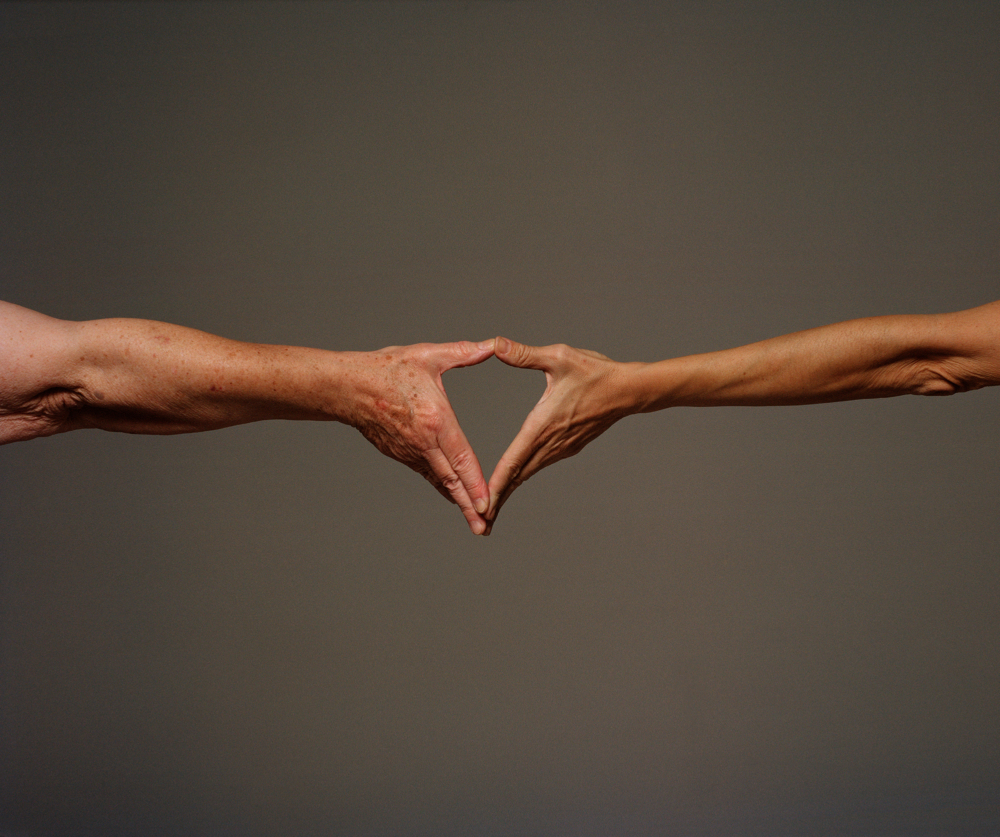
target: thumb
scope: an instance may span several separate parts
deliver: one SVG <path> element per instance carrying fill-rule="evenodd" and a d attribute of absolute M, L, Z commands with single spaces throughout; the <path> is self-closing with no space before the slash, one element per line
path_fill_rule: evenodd
<path fill-rule="evenodd" d="M 543 357 L 543 349 L 518 343 L 507 338 L 497 337 L 495 343 L 495 355 L 506 364 L 520 368 L 543 370 L 549 368 Z"/>
<path fill-rule="evenodd" d="M 490 358 L 494 353 L 494 338 L 477 343 L 466 341 L 437 345 L 437 349 L 442 371 L 459 367 L 464 367 L 478 364 Z"/>

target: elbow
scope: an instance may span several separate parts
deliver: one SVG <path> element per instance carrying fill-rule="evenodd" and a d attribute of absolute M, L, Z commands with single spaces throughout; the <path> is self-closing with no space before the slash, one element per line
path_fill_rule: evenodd
<path fill-rule="evenodd" d="M 47 390 L 18 405 L 0 411 L 0 444 L 50 436 L 73 429 L 78 425 L 76 420 L 81 411 L 82 399 L 77 391 L 55 387 Z"/>
<path fill-rule="evenodd" d="M 911 392 L 918 395 L 933 396 L 945 396 L 975 390 L 986 386 L 988 382 L 977 376 L 966 359 L 962 358 L 949 357 L 945 358 L 926 359 L 916 362 L 912 379 Z"/>

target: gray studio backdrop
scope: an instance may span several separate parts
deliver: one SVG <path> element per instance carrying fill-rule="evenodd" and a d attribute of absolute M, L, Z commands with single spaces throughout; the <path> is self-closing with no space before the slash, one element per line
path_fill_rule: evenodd
<path fill-rule="evenodd" d="M 434 490 L 343 425 L 274 422 L 185 437 L 136 437 L 84 431 L 0 450 L 1 656 L 0 833 L 25 837 L 354 835 L 907 834 L 995 835 L 1000 829 L 998 391 L 943 399 L 903 399 L 801 408 L 678 410 L 624 420 L 579 456 L 545 471 L 513 495 L 490 539 L 476 539 Z M 727 347 L 852 316 L 958 310 L 1000 297 L 1000 4 L 902 2 L 7 4 L 0 8 L 0 297 L 64 318 L 132 316 L 177 322 L 235 338 L 343 349 L 507 335 L 534 344 L 565 342 L 633 361 Z M 543 376 L 491 363 L 445 375 L 456 410 L 488 474 L 543 388 Z"/>

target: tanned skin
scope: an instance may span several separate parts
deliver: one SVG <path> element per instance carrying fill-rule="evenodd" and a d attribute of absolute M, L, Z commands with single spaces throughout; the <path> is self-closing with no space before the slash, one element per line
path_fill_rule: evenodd
<path fill-rule="evenodd" d="M 474 534 L 483 534 L 489 496 L 486 480 L 449 404 L 440 376 L 449 369 L 481 363 L 493 355 L 494 340 L 392 347 L 370 352 L 337 352 L 298 347 L 239 342 L 181 326 L 147 320 L 111 319 L 77 322 L 55 319 L 10 303 L 0 302 L 0 445 L 85 428 L 148 434 L 167 434 L 196 432 L 267 419 L 340 421 L 355 427 L 382 452 L 420 473 L 461 510 Z"/>
<path fill-rule="evenodd" d="M 681 406 L 766 405 L 796 405 L 905 395 L 948 395 L 1000 384 L 1000 301 L 963 311 L 941 315 L 883 316 L 848 321 L 774 338 L 733 349 L 648 363 L 619 363 L 597 353 L 559 345 L 536 348 L 498 337 L 494 354 L 510 366 L 544 371 L 548 386 L 495 469 L 490 480 L 489 532 L 499 511 L 515 489 L 542 468 L 576 453 L 624 416 Z"/>

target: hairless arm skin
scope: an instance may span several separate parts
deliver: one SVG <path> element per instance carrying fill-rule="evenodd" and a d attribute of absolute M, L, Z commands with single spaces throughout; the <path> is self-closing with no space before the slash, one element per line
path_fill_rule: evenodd
<path fill-rule="evenodd" d="M 196 432 L 267 419 L 332 420 L 353 425 L 383 453 L 407 465 L 429 480 L 448 499 L 458 504 L 474 534 L 483 533 L 489 492 L 481 468 L 452 411 L 440 377 L 448 369 L 480 363 L 493 355 L 494 341 L 391 347 L 371 352 L 333 352 L 314 349 L 238 342 L 180 326 L 145 320 L 113 319 L 78 322 L 58 320 L 12 304 L 0 302 L 0 444 L 85 428 L 152 434 Z"/>
<path fill-rule="evenodd" d="M 547 387 L 490 478 L 489 532 L 497 514 L 514 489 L 545 466 L 574 454 L 624 416 L 677 406 L 796 405 L 912 394 L 947 395 L 1000 384 L 1000 301 L 965 311 L 941 315 L 887 316 L 854 320 L 795 333 L 728 350 L 649 363 L 617 363 L 599 354 L 563 346 L 531 347 L 498 337 L 495 356 L 509 365 L 544 371 Z"/>

